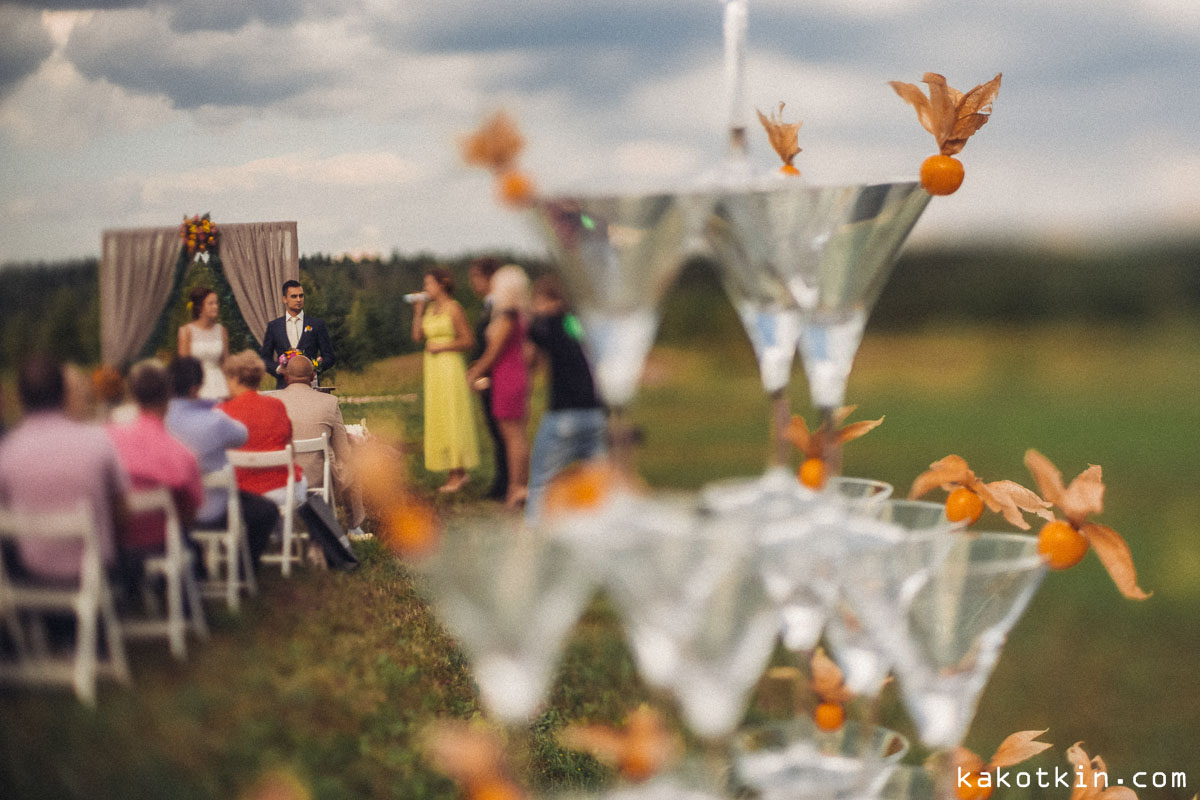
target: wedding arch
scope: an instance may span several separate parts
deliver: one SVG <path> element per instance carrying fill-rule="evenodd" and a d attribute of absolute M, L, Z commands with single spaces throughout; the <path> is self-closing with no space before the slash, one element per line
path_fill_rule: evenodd
<path fill-rule="evenodd" d="M 107 364 L 123 366 L 134 360 L 165 322 L 164 310 L 174 300 L 188 266 L 193 262 L 181 238 L 179 226 L 158 228 L 111 230 L 103 232 L 99 273 L 102 359 Z M 256 223 L 220 223 L 218 279 L 227 282 L 233 298 L 252 335 L 261 343 L 269 321 L 281 313 L 279 294 L 283 281 L 300 278 L 296 221 Z"/>

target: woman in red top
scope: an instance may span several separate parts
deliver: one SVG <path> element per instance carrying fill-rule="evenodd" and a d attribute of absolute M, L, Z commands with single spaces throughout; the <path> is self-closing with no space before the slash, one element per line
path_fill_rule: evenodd
<path fill-rule="evenodd" d="M 231 398 L 217 407 L 233 419 L 243 423 L 248 429 L 247 442 L 239 449 L 247 451 L 279 451 L 292 442 L 293 429 L 284 404 L 276 398 L 262 395 L 257 389 L 266 373 L 261 357 L 251 349 L 226 357 L 223 367 Z M 236 468 L 239 489 L 266 496 L 280 505 L 286 498 L 287 471 L 285 467 L 270 467 L 258 469 Z M 304 502 L 307 490 L 307 483 L 300 467 L 295 465 L 295 496 L 298 502 Z"/>

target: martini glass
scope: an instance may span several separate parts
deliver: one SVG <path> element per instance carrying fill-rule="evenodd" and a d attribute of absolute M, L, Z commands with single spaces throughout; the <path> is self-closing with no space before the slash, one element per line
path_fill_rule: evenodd
<path fill-rule="evenodd" d="M 1036 551 L 1037 537 L 1007 533 L 965 533 L 951 538 L 948 550 L 929 537 L 912 537 L 889 549 L 866 553 L 847 568 L 846 599 L 877 643 L 890 654 L 904 703 L 915 724 L 921 741 L 932 748 L 949 749 L 960 744 L 968 729 L 983 690 L 999 658 L 1008 633 L 1021 616 L 1045 576 L 1046 566 Z M 926 573 L 914 572 L 914 566 L 922 562 L 936 564 Z"/>
<path fill-rule="evenodd" d="M 798 179 L 752 181 L 717 196 L 714 211 L 706 233 L 721 262 L 727 286 L 734 285 L 735 303 L 751 327 L 759 325 L 761 344 L 760 366 L 768 392 L 778 383 L 765 342 L 792 335 L 793 319 L 800 323 L 797 337 L 813 403 L 825 424 L 832 427 L 834 411 L 844 403 L 846 383 L 870 311 L 889 275 L 898 252 L 931 197 L 914 182 L 816 186 Z M 825 460 L 837 471 L 841 459 L 832 439 Z M 786 310 L 795 306 L 798 315 Z M 768 375 L 776 381 L 768 386 Z M 788 294 L 780 297 L 781 286 Z"/>
<path fill-rule="evenodd" d="M 841 596 L 824 629 L 824 635 L 833 657 L 843 672 L 846 687 L 857 696 L 876 697 L 891 669 L 890 653 L 878 643 L 845 599 L 845 594 L 854 590 L 853 584 L 847 581 L 841 588 Z M 888 499 L 873 511 L 879 519 L 895 524 L 902 530 L 907 546 L 898 549 L 897 558 L 905 559 L 903 565 L 897 567 L 897 571 L 908 570 L 910 587 L 922 585 L 953 543 L 950 533 L 955 526 L 945 516 L 944 504 L 918 500 Z"/>
<path fill-rule="evenodd" d="M 621 615 L 640 674 L 649 685 L 672 693 L 690 730 L 713 743 L 730 733 L 741 719 L 751 691 L 765 669 L 778 633 L 777 613 L 764 588 L 754 558 L 750 521 L 742 514 L 711 514 L 683 508 L 678 501 L 643 498 L 638 515 L 627 520 L 630 535 L 613 544 L 604 583 Z"/>
<path fill-rule="evenodd" d="M 530 214 L 552 253 L 558 271 L 568 289 L 585 333 L 584 342 L 599 393 L 610 410 L 610 434 L 614 464 L 631 473 L 633 436 L 626 417 L 645 360 L 658 329 L 660 301 L 680 270 L 685 242 L 697 231 L 707 211 L 707 199 L 695 193 L 572 194 L 536 200 Z"/>
<path fill-rule="evenodd" d="M 864 800 L 877 796 L 909 748 L 907 740 L 896 732 L 877 726 L 864 726 L 851 720 L 834 732 L 820 731 L 807 716 L 796 719 L 752 728 L 739 732 L 735 740 L 734 774 L 735 784 L 752 790 L 763 800 L 805 800 L 819 798 L 823 800 Z"/>
<path fill-rule="evenodd" d="M 459 643 L 471 664 L 485 709 L 511 726 L 526 721 L 539 709 L 552 679 L 562 645 L 590 598 L 594 584 L 566 545 L 516 524 L 493 519 L 457 519 L 446 532 L 437 552 L 418 564 L 423 592 L 431 599 L 436 614 Z"/>

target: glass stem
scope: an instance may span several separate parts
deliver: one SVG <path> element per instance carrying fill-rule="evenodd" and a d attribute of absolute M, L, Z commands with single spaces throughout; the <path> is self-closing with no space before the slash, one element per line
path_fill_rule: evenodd
<path fill-rule="evenodd" d="M 780 389 L 769 394 L 769 410 L 768 427 L 770 440 L 768 444 L 768 468 L 783 467 L 788 464 L 789 450 L 789 443 L 784 434 L 791 419 L 790 403 L 785 389 Z"/>
<path fill-rule="evenodd" d="M 823 406 L 818 409 L 819 417 L 818 429 L 827 432 L 821 457 L 826 469 L 826 474 L 830 477 L 840 475 L 842 466 L 841 447 L 836 438 L 836 424 L 835 416 L 837 409 L 831 406 Z"/>

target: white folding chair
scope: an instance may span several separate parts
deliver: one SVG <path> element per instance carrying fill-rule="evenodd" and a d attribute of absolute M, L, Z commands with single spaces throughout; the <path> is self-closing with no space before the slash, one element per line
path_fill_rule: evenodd
<path fill-rule="evenodd" d="M 324 502 L 332 507 L 331 452 L 329 432 L 323 432 L 320 437 L 306 439 L 292 440 L 295 455 L 318 452 L 322 454 L 322 482 L 320 487 L 309 486 L 307 494 L 320 496 Z M 310 484 L 314 481 L 310 478 Z"/>
<path fill-rule="evenodd" d="M 295 530 L 295 518 L 296 514 L 294 452 L 292 444 L 288 444 L 283 449 L 274 451 L 260 451 L 226 450 L 227 456 L 230 464 L 235 467 L 258 469 L 273 467 L 285 467 L 287 471 L 285 501 L 279 504 L 282 521 L 282 548 L 279 554 L 263 554 L 260 560 L 270 563 L 280 562 L 282 575 L 288 578 L 293 563 L 300 564 L 303 560 L 303 542 L 301 537 Z"/>
<path fill-rule="evenodd" d="M 81 554 L 79 579 L 61 584 L 14 578 L 5 564 L 0 564 L 0 602 L 6 621 L 6 630 L 12 638 L 13 657 L 0 659 L 0 680 L 31 684 L 71 684 L 79 700 L 94 706 L 98 676 L 109 677 L 126 684 L 130 678 L 124 642 L 109 585 L 105 575 L 92 510 L 85 502 L 72 510 L 63 512 L 39 512 L 0 508 L 0 539 L 17 544 L 25 542 L 76 544 Z M 67 658 L 54 654 L 48 645 L 44 614 L 73 613 L 76 623 L 74 650 Z M 101 657 L 99 628 L 103 627 L 105 655 Z"/>
<path fill-rule="evenodd" d="M 228 496 L 225 528 L 195 527 L 191 532 L 192 538 L 203 546 L 207 577 L 201 589 L 205 597 L 225 597 L 229 610 L 239 611 L 242 589 L 252 596 L 258 593 L 252 558 L 244 524 L 235 473 L 231 464 L 203 475 L 204 489 L 224 489 Z"/>
<path fill-rule="evenodd" d="M 128 638 L 167 636 L 173 657 L 182 660 L 186 658 L 186 636 L 189 627 L 200 639 L 208 639 L 208 632 L 192 552 L 185 543 L 173 497 L 168 489 L 161 488 L 134 490 L 127 495 L 127 502 L 131 513 L 162 513 L 165 523 L 165 546 L 163 555 L 151 556 L 144 560 L 145 579 L 161 576 L 166 583 L 166 613 L 164 618 L 135 619 L 123 618 L 123 633 Z"/>

